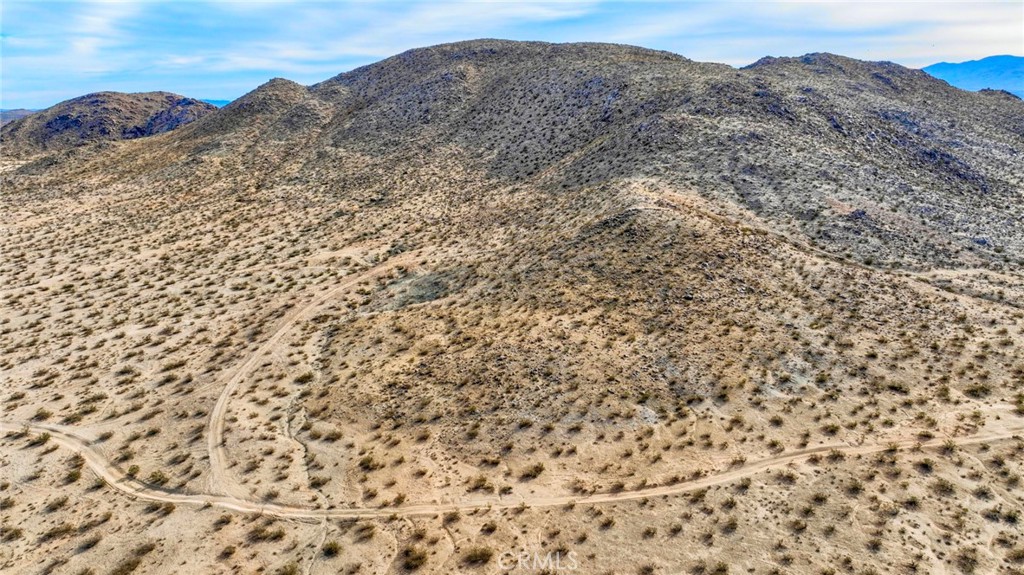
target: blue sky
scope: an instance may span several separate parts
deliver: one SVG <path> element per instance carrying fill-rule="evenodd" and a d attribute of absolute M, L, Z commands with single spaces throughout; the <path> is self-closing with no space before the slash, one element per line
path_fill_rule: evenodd
<path fill-rule="evenodd" d="M 167 90 L 199 98 L 233 99 L 275 76 L 309 84 L 414 47 L 481 37 L 553 41 L 600 41 L 626 43 L 673 51 L 696 60 L 745 65 L 765 55 L 785 56 L 825 50 L 864 59 L 891 60 L 914 68 L 941 61 L 963 61 L 996 54 L 1024 54 L 1024 2 L 1013 0 L 986 2 L 698 2 L 676 1 L 632 2 L 572 1 L 527 2 L 293 1 L 141 1 L 67 2 L 3 0 L 0 9 L 0 108 L 41 108 L 78 95 L 101 90 L 134 91 Z"/>

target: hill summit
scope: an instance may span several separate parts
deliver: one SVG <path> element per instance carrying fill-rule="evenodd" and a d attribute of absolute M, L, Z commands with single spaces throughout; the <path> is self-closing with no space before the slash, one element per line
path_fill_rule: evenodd
<path fill-rule="evenodd" d="M 0 133 L 0 142 L 6 156 L 24 156 L 42 152 L 50 152 L 99 141 L 131 139 L 163 133 L 200 118 L 216 109 L 214 105 L 168 92 L 127 93 L 111 92 L 97 92 L 62 102 L 44 110 L 28 115 L 4 125 Z"/>

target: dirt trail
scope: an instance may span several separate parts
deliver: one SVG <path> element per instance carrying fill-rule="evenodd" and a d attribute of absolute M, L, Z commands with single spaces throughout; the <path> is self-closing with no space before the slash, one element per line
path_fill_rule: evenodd
<path fill-rule="evenodd" d="M 209 487 L 211 491 L 230 492 L 227 488 L 226 450 L 224 444 L 227 408 L 230 398 L 241 383 L 265 356 L 271 353 L 280 340 L 301 320 L 332 298 L 362 281 L 378 276 L 421 255 L 415 251 L 391 258 L 380 264 L 346 279 L 318 296 L 303 306 L 291 310 L 283 319 L 276 331 L 244 361 L 226 375 L 222 390 L 210 415 L 207 440 L 210 463 Z"/>
<path fill-rule="evenodd" d="M 472 498 L 446 503 L 428 502 L 395 507 L 320 509 L 259 502 L 227 495 L 183 493 L 160 489 L 129 478 L 123 470 L 109 462 L 94 443 L 63 426 L 0 421 L 0 432 L 7 434 L 24 431 L 33 434 L 48 433 L 54 443 L 82 455 L 90 469 L 114 489 L 128 496 L 149 501 L 199 506 L 210 505 L 240 512 L 257 513 L 284 518 L 373 518 L 399 516 L 427 516 L 453 511 L 467 511 L 481 509 L 506 509 L 526 505 L 532 507 L 547 507 L 573 504 L 605 504 L 654 497 L 676 495 L 731 482 L 769 470 L 805 460 L 815 454 L 836 450 L 847 456 L 877 453 L 893 448 L 906 449 L 919 446 L 926 449 L 940 447 L 948 441 L 960 446 L 1014 439 L 1024 440 L 1024 423 L 1017 417 L 1012 424 L 1003 417 L 997 427 L 977 434 L 955 438 L 938 438 L 924 442 L 915 439 L 879 444 L 868 444 L 852 447 L 846 444 L 827 444 L 781 454 L 746 464 L 720 473 L 681 483 L 655 486 L 634 491 L 598 493 L 584 496 L 564 495 L 530 498 Z"/>

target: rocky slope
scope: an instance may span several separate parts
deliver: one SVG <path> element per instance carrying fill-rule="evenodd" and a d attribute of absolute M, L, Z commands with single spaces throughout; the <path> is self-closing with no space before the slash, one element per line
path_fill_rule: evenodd
<path fill-rule="evenodd" d="M 36 113 L 5 123 L 0 133 L 0 143 L 6 157 L 23 157 L 44 152 L 52 152 L 95 142 L 139 138 L 169 131 L 200 118 L 217 109 L 213 105 L 193 99 L 165 92 L 132 93 L 100 92 L 65 101 Z"/>
<path fill-rule="evenodd" d="M 458 155 L 458 161 L 505 185 L 530 182 L 556 193 L 632 177 L 649 177 L 738 205 L 772 224 L 777 231 L 800 236 L 833 253 L 866 262 L 918 269 L 936 262 L 970 267 L 1003 261 L 1024 250 L 1021 153 L 1024 148 L 1024 102 L 994 93 L 967 93 L 920 72 L 885 63 L 867 63 L 822 53 L 793 59 L 765 59 L 745 69 L 692 62 L 675 55 L 622 46 L 522 44 L 486 41 L 416 50 L 307 88 L 280 79 L 267 84 L 181 136 L 179 141 L 250 148 L 256 155 L 272 158 L 283 145 L 289 149 L 288 171 L 301 163 L 321 184 L 342 185 L 348 175 L 316 170 L 314 159 L 339 149 L 383 157 L 390 154 Z"/>

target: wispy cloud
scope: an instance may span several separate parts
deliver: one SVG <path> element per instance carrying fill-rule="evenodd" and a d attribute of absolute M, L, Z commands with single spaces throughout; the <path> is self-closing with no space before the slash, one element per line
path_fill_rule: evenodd
<path fill-rule="evenodd" d="M 133 91 L 164 89 L 204 98 L 234 98 L 275 75 L 306 83 L 317 82 L 338 73 L 414 47 L 481 37 L 556 41 L 599 41 L 629 43 L 677 52 L 691 58 L 742 65 L 765 55 L 796 55 L 816 51 L 831 51 L 862 58 L 891 60 L 917 67 L 942 60 L 959 61 L 999 53 L 1024 53 L 1024 4 L 1016 0 L 977 2 L 919 1 L 885 2 L 816 1 L 752 2 L 547 0 L 520 2 L 495 0 L 439 1 L 360 0 L 335 2 L 288 0 L 208 1 L 192 0 L 91 1 L 3 0 L 0 42 L 2 49 L 0 107 L 42 107 L 63 99 L 102 89 Z"/>

